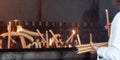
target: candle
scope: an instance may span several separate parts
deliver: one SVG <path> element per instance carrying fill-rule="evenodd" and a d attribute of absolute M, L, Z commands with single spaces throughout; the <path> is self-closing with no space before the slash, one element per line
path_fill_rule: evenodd
<path fill-rule="evenodd" d="M 92 33 L 90 33 L 90 41 L 92 41 Z"/>
<path fill-rule="evenodd" d="M 64 44 L 60 38 L 59 41 L 62 46 Z"/>
<path fill-rule="evenodd" d="M 75 40 L 75 45 L 78 45 L 79 44 L 77 40 Z"/>
<path fill-rule="evenodd" d="M 19 36 L 21 42 L 22 48 L 26 48 L 26 44 L 25 39 L 23 36 Z"/>
<path fill-rule="evenodd" d="M 9 20 L 9 23 L 7 27 L 8 31 L 8 50 L 10 48 L 10 44 L 11 32 L 11 22 Z"/>
<path fill-rule="evenodd" d="M 47 48 L 49 48 L 49 44 L 48 41 L 49 43 L 48 38 L 48 31 L 46 31 L 46 40 Z"/>
<path fill-rule="evenodd" d="M 105 9 L 106 15 L 106 25 L 109 25 L 107 26 L 108 28 L 108 38 L 110 35 L 110 28 L 109 23 L 110 25 L 109 20 L 109 14 L 108 9 Z"/>
<path fill-rule="evenodd" d="M 76 31 L 72 30 L 72 34 L 70 36 L 66 41 L 67 44 L 70 40 L 71 39 L 72 39 L 75 34 L 75 32 Z"/>
<path fill-rule="evenodd" d="M 58 40 L 52 30 L 49 30 L 49 31 L 52 35 L 57 43 L 58 43 Z"/>
<path fill-rule="evenodd" d="M 42 38 L 43 41 L 46 42 L 45 38 L 44 38 L 41 33 L 37 28 L 36 30 L 41 38 Z"/>
<path fill-rule="evenodd" d="M 33 36 L 38 36 L 40 35 L 36 32 L 35 32 L 22 28 L 22 26 L 17 26 L 17 32 L 23 33 Z"/>
<path fill-rule="evenodd" d="M 51 47 L 53 42 L 51 38 L 49 40 L 49 44 Z"/>
<path fill-rule="evenodd" d="M 37 42 L 33 42 L 31 46 L 34 46 L 35 44 L 35 48 L 38 48 L 38 46 Z"/>
<path fill-rule="evenodd" d="M 77 37 L 79 45 L 81 45 L 81 41 L 78 33 L 77 36 Z"/>
<path fill-rule="evenodd" d="M 70 43 L 74 42 L 73 41 L 73 36 L 70 40 Z"/>
<path fill-rule="evenodd" d="M 37 45 L 38 43 L 38 48 L 39 48 L 43 47 L 41 45 L 41 43 L 38 38 L 37 40 L 36 38 Z"/>
<path fill-rule="evenodd" d="M 45 42 L 43 41 L 41 41 L 43 47 L 47 47 L 45 45 Z"/>
<path fill-rule="evenodd" d="M 2 49 L 2 40 L 0 38 L 0 49 Z"/>
<path fill-rule="evenodd" d="M 32 44 L 28 44 L 27 47 L 28 48 L 30 48 Z"/>
<path fill-rule="evenodd" d="M 109 23 L 109 14 L 108 9 L 105 9 L 106 15 L 106 21 L 108 25 Z"/>
<path fill-rule="evenodd" d="M 18 32 L 22 31 L 22 26 L 17 26 L 17 32 Z"/>
<path fill-rule="evenodd" d="M 78 45 L 76 46 L 77 50 L 77 53 L 80 54 L 88 52 L 90 52 L 92 49 L 90 45 L 91 44 L 81 44 L 83 45 Z M 95 43 L 95 45 L 99 47 L 103 46 L 107 46 L 109 44 L 106 42 L 103 42 L 99 43 Z"/>

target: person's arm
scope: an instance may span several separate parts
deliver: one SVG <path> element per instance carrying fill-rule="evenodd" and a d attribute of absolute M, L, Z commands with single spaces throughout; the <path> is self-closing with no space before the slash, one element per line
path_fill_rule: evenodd
<path fill-rule="evenodd" d="M 102 57 L 108 60 L 120 60 L 120 56 L 119 58 L 120 52 L 120 46 L 119 48 L 120 44 L 120 13 L 117 15 L 116 16 L 113 21 L 112 24 L 111 29 L 111 33 L 108 44 L 109 44 L 108 47 L 99 47 L 97 50 L 97 54 Z"/>
<path fill-rule="evenodd" d="M 107 30 L 108 30 L 108 27 L 111 27 L 111 23 L 107 24 L 103 27 Z"/>
<path fill-rule="evenodd" d="M 96 54 L 99 47 L 97 47 L 90 39 L 90 45 L 92 48 L 91 54 L 92 52 L 92 54 Z"/>

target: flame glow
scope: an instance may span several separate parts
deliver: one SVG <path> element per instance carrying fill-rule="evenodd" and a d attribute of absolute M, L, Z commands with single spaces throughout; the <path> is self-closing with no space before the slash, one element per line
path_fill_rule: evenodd
<path fill-rule="evenodd" d="M 17 26 L 17 32 L 22 31 L 22 26 Z"/>
<path fill-rule="evenodd" d="M 53 37 L 52 39 L 51 37 L 49 40 L 49 44 L 51 47 L 54 41 Z"/>
<path fill-rule="evenodd" d="M 75 30 L 72 30 L 72 33 L 75 34 Z"/>
<path fill-rule="evenodd" d="M 49 39 L 49 45 L 52 46 L 52 39 Z"/>
<path fill-rule="evenodd" d="M 9 25 L 11 25 L 11 21 L 9 21 Z"/>

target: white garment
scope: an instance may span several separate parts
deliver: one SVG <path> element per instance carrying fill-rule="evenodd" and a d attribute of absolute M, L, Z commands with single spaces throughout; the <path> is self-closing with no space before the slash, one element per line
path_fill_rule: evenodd
<path fill-rule="evenodd" d="M 97 53 L 97 55 L 102 57 L 106 59 L 107 60 L 120 60 L 120 12 L 118 12 L 114 18 L 112 23 L 111 26 L 111 30 L 110 34 L 111 32 L 110 37 L 108 43 L 108 47 L 102 47 L 98 48 Z M 99 58 L 96 59 L 99 60 Z"/>

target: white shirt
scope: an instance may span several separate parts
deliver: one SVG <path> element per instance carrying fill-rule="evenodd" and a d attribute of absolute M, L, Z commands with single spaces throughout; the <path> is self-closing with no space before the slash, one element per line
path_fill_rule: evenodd
<path fill-rule="evenodd" d="M 110 37 L 108 43 L 108 47 L 102 47 L 98 48 L 97 53 L 97 55 L 103 57 L 104 59 L 105 60 L 120 60 L 120 12 L 118 12 L 114 18 L 112 23 L 111 26 L 111 30 L 110 34 L 111 32 Z M 97 58 L 97 60 L 102 60 L 98 58 Z"/>

